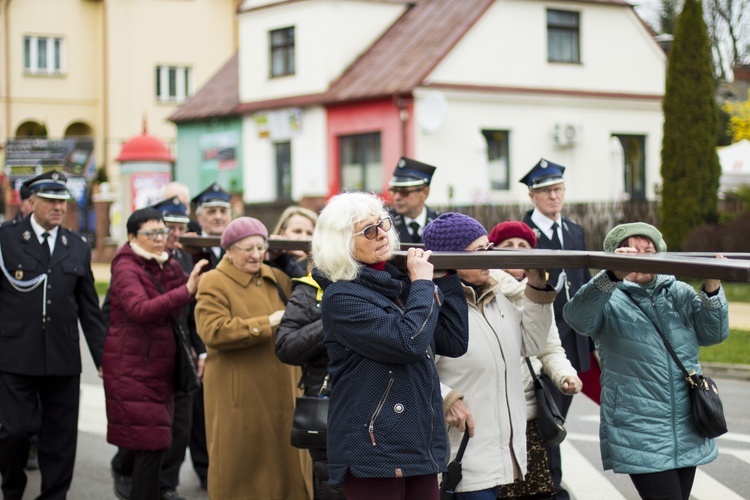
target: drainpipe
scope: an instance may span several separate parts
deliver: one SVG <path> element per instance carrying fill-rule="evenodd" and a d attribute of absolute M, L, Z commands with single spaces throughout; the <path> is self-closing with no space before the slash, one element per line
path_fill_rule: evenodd
<path fill-rule="evenodd" d="M 9 49 L 10 42 L 9 27 L 10 29 L 9 14 L 9 5 L 12 0 L 5 0 L 5 4 L 3 12 L 4 16 L 4 36 L 5 66 L 5 77 L 6 81 L 5 90 L 6 99 L 5 114 L 5 120 L 6 138 L 12 137 L 10 129 L 11 125 L 11 99 L 10 48 Z"/>
<path fill-rule="evenodd" d="M 109 88 L 108 84 L 109 76 L 109 53 L 108 55 L 109 45 L 108 14 L 108 0 L 102 1 L 102 52 L 103 50 L 102 59 L 102 154 L 102 159 L 105 164 L 105 172 L 111 183 L 109 172 L 110 166 L 108 153 L 109 149 L 108 141 L 109 135 Z"/>
<path fill-rule="evenodd" d="M 401 125 L 401 156 L 407 156 L 407 139 L 409 112 L 406 108 L 406 100 L 400 96 L 394 96 L 394 101 L 399 113 L 398 114 Z"/>

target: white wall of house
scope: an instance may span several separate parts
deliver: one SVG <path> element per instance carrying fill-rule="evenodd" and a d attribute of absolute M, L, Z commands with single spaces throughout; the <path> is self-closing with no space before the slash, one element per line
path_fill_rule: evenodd
<path fill-rule="evenodd" d="M 427 81 L 479 85 L 490 85 L 598 92 L 663 93 L 667 58 L 629 6 L 570 2 L 531 2 L 523 0 L 510 0 L 495 3 L 490 8 L 430 75 Z M 548 8 L 580 13 L 580 64 L 549 63 L 547 59 L 547 22 L 546 13 Z"/>
<path fill-rule="evenodd" d="M 327 170 L 326 115 L 325 109 L 321 107 L 302 108 L 300 131 L 291 133 L 272 133 L 270 137 L 262 137 L 254 116 L 250 115 L 243 117 L 244 177 L 244 201 L 249 203 L 275 201 L 276 197 L 276 173 L 274 149 L 274 141 L 291 141 L 292 183 L 292 198 L 298 200 L 306 196 L 325 196 L 327 192 Z"/>
<path fill-rule="evenodd" d="M 615 165 L 610 139 L 614 133 L 646 136 L 646 197 L 653 200 L 655 186 L 661 182 L 659 173 L 663 118 L 659 96 L 664 92 L 666 58 L 630 7 L 570 2 L 534 2 L 510 0 L 495 3 L 428 77 L 429 84 L 443 84 L 415 91 L 415 149 L 417 158 L 439 167 L 432 184 L 430 199 L 433 204 L 483 202 L 516 202 L 528 200 L 527 188 L 517 181 L 542 157 L 566 166 L 567 201 L 597 201 L 623 198 L 624 173 Z M 580 64 L 548 63 L 546 8 L 580 12 Z M 481 134 L 482 129 L 509 131 L 510 186 L 508 190 L 490 190 L 486 162 L 486 142 Z M 571 145 L 562 148 L 554 139 L 556 126 L 575 128 L 576 138 Z M 430 116 L 428 130 L 421 126 L 426 116 Z"/>
<path fill-rule="evenodd" d="M 443 91 L 447 103 L 439 129 L 431 134 L 419 126 L 420 114 L 424 112 L 425 97 L 433 91 L 415 92 L 415 114 L 418 125 L 415 135 L 415 158 L 439 167 L 432 181 L 430 200 L 433 204 L 463 204 L 479 202 L 513 203 L 528 201 L 527 188 L 519 181 L 542 157 L 567 167 L 565 175 L 567 186 L 566 199 L 570 201 L 598 201 L 622 199 L 623 172 L 614 167 L 610 142 L 612 134 L 646 135 L 646 176 L 647 198 L 654 198 L 654 184 L 660 182 L 659 173 L 662 119 L 660 102 L 576 97 L 542 96 L 514 93 L 501 94 L 460 91 Z M 509 130 L 510 181 L 508 190 L 490 190 L 486 161 L 486 142 L 480 131 L 484 130 Z M 571 146 L 561 147 L 556 144 L 554 134 L 556 124 L 574 124 L 577 137 Z M 449 199 L 449 189 L 453 190 L 453 199 Z"/>
<path fill-rule="evenodd" d="M 395 21 L 404 12 L 404 6 L 392 3 L 360 0 L 311 0 L 304 2 L 294 2 L 246 12 L 239 15 L 240 85 L 239 94 L 241 102 L 254 101 L 325 92 L 331 83 Z M 269 31 L 293 26 L 295 30 L 295 75 L 270 78 L 270 52 Z"/>

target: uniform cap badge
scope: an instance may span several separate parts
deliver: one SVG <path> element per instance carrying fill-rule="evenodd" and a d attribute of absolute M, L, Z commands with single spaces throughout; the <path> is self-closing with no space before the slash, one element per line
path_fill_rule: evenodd
<path fill-rule="evenodd" d="M 15 279 L 20 280 L 23 278 L 24 274 L 22 270 L 16 270 L 14 274 Z"/>

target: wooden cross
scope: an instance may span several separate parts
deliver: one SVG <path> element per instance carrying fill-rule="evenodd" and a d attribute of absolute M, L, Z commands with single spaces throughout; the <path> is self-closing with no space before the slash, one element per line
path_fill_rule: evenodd
<path fill-rule="evenodd" d="M 579 268 L 602 269 L 676 275 L 683 277 L 750 282 L 750 253 L 725 253 L 726 259 L 715 259 L 712 254 L 703 252 L 699 253 L 679 252 L 669 253 L 628 255 L 591 251 L 549 250 L 495 250 L 486 252 L 436 252 L 431 255 L 430 261 L 436 269 L 568 269 Z M 274 239 L 268 239 L 269 250 L 298 250 L 309 251 L 309 241 Z M 180 243 L 186 247 L 210 247 L 219 245 L 220 237 L 181 236 Z M 408 247 L 422 245 L 404 244 L 401 250 L 394 252 L 393 261 L 399 267 L 405 267 L 406 251 Z"/>

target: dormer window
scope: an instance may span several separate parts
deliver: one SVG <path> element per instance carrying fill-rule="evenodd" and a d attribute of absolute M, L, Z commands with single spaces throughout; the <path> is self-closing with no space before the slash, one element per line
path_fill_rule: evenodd
<path fill-rule="evenodd" d="M 281 29 L 273 30 L 269 32 L 270 42 L 270 77 L 276 77 L 295 74 L 295 27 L 288 27 Z"/>

